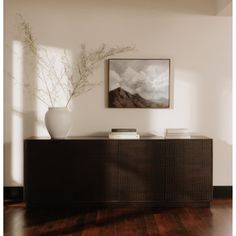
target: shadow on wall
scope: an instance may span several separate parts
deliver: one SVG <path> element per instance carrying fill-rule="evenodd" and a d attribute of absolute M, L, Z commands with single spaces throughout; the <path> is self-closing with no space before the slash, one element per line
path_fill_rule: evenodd
<path fill-rule="evenodd" d="M 180 14 L 203 15 L 216 15 L 216 6 L 218 1 L 206 0 L 191 1 L 187 0 L 178 0 L 174 1 L 168 0 L 149 0 L 145 1 L 139 0 L 123 0 L 117 1 L 101 0 L 97 0 L 95 5 L 93 1 L 81 0 L 70 0 L 70 4 L 68 5 L 68 1 L 62 0 L 51 1 L 43 0 L 40 1 L 42 7 L 38 7 L 34 2 L 25 1 L 21 0 L 20 2 L 19 0 L 15 2 L 24 6 L 26 3 L 30 8 L 34 4 L 39 10 L 38 14 L 42 15 L 46 12 L 47 15 L 48 11 L 55 12 L 55 9 L 58 8 L 63 9 L 64 15 L 65 17 L 68 13 L 68 10 L 72 10 L 69 6 L 73 6 L 72 8 L 73 13 L 78 12 L 78 8 L 79 8 L 86 12 L 86 10 L 95 8 L 96 12 L 105 10 L 114 13 L 127 11 L 132 12 L 142 11 L 143 12 L 147 11 L 151 14 L 162 13 L 162 12 L 169 13 Z"/>
<path fill-rule="evenodd" d="M 4 177 L 5 187 L 7 183 L 8 184 L 13 186 L 17 186 L 22 183 L 19 183 L 19 179 L 13 175 L 13 161 L 14 161 L 12 157 L 12 143 L 4 143 Z M 17 167 L 19 170 L 20 171 L 20 167 Z"/>
<path fill-rule="evenodd" d="M 226 184 L 228 185 L 232 185 L 232 145 L 225 142 L 225 141 L 215 138 L 213 141 L 213 154 L 214 158 L 213 163 L 213 185 L 225 185 L 225 183 L 229 182 L 230 179 L 231 183 Z M 224 174 L 219 174 L 219 173 L 223 173 Z"/>

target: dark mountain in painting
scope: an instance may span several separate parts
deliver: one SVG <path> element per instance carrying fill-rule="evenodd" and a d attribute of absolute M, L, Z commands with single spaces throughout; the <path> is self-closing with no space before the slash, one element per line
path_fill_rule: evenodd
<path fill-rule="evenodd" d="M 166 108 L 168 107 L 168 103 L 167 99 L 164 98 L 160 100 L 157 102 L 150 101 L 143 98 L 140 95 L 136 94 L 132 95 L 132 94 L 126 91 L 119 87 L 119 88 L 116 89 L 109 92 L 109 107 L 118 108 Z"/>

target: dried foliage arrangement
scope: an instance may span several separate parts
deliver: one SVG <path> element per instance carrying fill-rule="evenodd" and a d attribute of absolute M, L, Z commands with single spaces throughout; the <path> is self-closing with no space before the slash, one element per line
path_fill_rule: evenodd
<path fill-rule="evenodd" d="M 54 59 L 50 58 L 48 50 L 39 45 L 34 37 L 30 26 L 20 14 L 20 29 L 22 33 L 23 41 L 25 47 L 29 52 L 39 67 L 36 76 L 37 83 L 24 83 L 23 86 L 47 106 L 54 107 L 58 100 L 62 99 L 61 97 L 63 93 L 63 98 L 66 107 L 70 104 L 71 99 L 91 90 L 96 86 L 101 84 L 101 82 L 93 82 L 90 77 L 101 62 L 111 56 L 121 53 L 134 50 L 134 47 L 127 46 L 123 47 L 114 47 L 108 48 L 104 43 L 98 48 L 94 50 L 87 50 L 85 44 L 81 45 L 81 51 L 76 62 L 72 63 L 66 51 L 64 51 L 63 56 L 60 57 L 60 70 Z M 40 84 L 40 88 L 34 85 L 36 84 Z"/>

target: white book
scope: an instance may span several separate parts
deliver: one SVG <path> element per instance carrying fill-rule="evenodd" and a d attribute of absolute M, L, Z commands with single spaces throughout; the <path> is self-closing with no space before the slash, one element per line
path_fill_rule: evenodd
<path fill-rule="evenodd" d="M 188 133 L 178 134 L 177 133 L 173 134 L 166 134 L 166 136 L 171 136 L 169 137 L 174 136 L 179 136 L 180 137 L 185 136 L 189 136 L 190 135 L 189 131 Z"/>
<path fill-rule="evenodd" d="M 183 133 L 189 133 L 189 130 L 185 128 L 181 128 L 177 129 L 166 129 L 166 133 L 171 134 L 172 133 L 176 134 Z"/>
<path fill-rule="evenodd" d="M 166 138 L 164 139 L 189 139 L 192 137 L 190 135 L 176 136 L 178 135 L 174 136 L 175 135 L 169 136 L 168 135 L 164 137 Z"/>
<path fill-rule="evenodd" d="M 135 134 L 131 135 L 132 134 L 128 135 L 124 135 L 126 134 L 122 135 L 123 134 L 118 135 L 111 133 L 109 135 L 109 139 L 139 139 L 140 138 L 139 134 Z"/>
<path fill-rule="evenodd" d="M 109 134 L 114 135 L 137 135 L 137 132 L 112 132 Z"/>

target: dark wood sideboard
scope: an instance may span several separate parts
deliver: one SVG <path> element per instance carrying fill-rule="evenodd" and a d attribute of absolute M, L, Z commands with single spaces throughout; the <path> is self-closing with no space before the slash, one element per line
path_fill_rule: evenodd
<path fill-rule="evenodd" d="M 142 138 L 138 140 L 110 140 L 106 138 L 92 137 L 94 138 L 79 137 L 81 138 L 71 138 L 60 140 L 56 140 L 40 138 L 29 138 L 24 140 L 24 195 L 26 203 L 28 207 L 51 206 L 105 206 L 126 204 L 130 204 L 143 206 L 163 207 L 192 206 L 198 207 L 209 206 L 212 198 L 212 139 L 204 137 L 193 137 L 190 139 L 180 139 L 170 140 L 150 138 Z"/>

